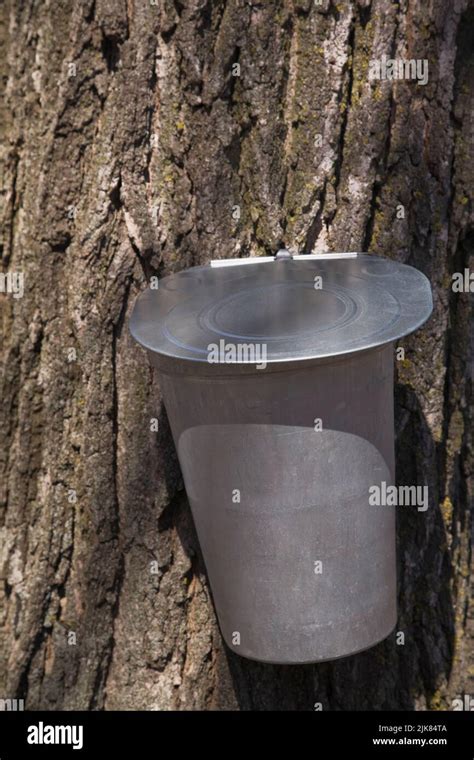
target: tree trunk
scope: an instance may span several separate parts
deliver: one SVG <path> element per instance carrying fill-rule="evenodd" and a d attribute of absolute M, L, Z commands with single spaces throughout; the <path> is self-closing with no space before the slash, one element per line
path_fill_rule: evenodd
<path fill-rule="evenodd" d="M 0 696 L 24 698 L 27 709 L 315 709 L 451 709 L 455 696 L 474 692 L 474 600 L 470 599 L 472 474 L 472 338 L 469 294 L 452 292 L 451 275 L 468 267 L 474 244 L 474 132 L 474 0 L 358 0 L 82 0 L 5 0 L 2 6 L 2 260 L 4 273 L 24 273 L 24 295 L 2 294 L 0 447 L 1 605 Z M 397 483 L 429 485 L 429 511 L 398 510 L 399 632 L 365 653 L 317 666 L 273 666 L 249 662 L 227 651 L 222 643 L 159 388 L 142 351 L 129 336 L 127 322 L 135 298 L 152 275 L 162 276 L 216 258 L 274 253 L 282 243 L 301 252 L 370 250 L 419 267 L 432 280 L 435 307 L 431 321 L 413 337 L 402 341 L 406 357 L 396 364 Z M 398 59 L 428 59 L 429 83 L 370 79 L 371 62 L 385 55 Z"/>

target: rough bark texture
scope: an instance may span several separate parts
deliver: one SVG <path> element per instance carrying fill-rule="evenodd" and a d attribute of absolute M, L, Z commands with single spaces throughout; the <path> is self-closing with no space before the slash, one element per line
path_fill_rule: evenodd
<path fill-rule="evenodd" d="M 471 559 L 472 377 L 469 294 L 451 292 L 451 275 L 468 267 L 474 241 L 474 0 L 415 0 L 264 0 L 6 0 L 1 7 L 2 68 L 1 161 L 3 272 L 25 272 L 25 297 L 2 296 L 0 445 L 1 603 L 0 697 L 23 697 L 29 709 L 312 709 L 316 701 L 326 709 L 450 709 L 454 696 L 474 692 L 474 598 L 469 608 Z M 299 250 L 369 250 L 418 266 L 432 280 L 435 313 L 424 329 L 403 343 L 407 357 L 396 365 L 397 482 L 430 485 L 429 511 L 399 511 L 399 630 L 406 634 L 403 647 L 392 637 L 366 653 L 320 666 L 281 667 L 252 663 L 228 653 L 222 644 L 157 382 L 126 328 L 131 305 L 151 274 L 163 275 L 213 258 L 274 253 L 282 242 Z M 429 83 L 369 81 L 369 61 L 384 55 L 429 60 Z M 159 419 L 159 433 L 149 430 L 152 417 Z M 405 219 L 396 216 L 399 203 L 406 208 Z"/>

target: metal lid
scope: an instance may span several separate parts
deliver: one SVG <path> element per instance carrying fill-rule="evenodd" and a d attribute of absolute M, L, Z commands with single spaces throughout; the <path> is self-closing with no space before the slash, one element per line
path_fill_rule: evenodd
<path fill-rule="evenodd" d="M 261 350 L 265 348 L 265 364 L 293 361 L 321 359 L 373 348 L 393 341 L 414 331 L 428 319 L 432 310 L 431 288 L 428 279 L 415 268 L 371 254 L 328 254 L 296 257 L 253 259 L 251 265 L 217 266 L 200 266 L 163 278 L 156 290 L 148 289 L 138 297 L 130 322 L 131 335 L 144 347 L 158 355 L 177 360 L 209 363 L 216 346 L 221 348 L 222 364 L 256 364 Z M 257 347 L 257 355 L 247 352 L 242 346 Z"/>

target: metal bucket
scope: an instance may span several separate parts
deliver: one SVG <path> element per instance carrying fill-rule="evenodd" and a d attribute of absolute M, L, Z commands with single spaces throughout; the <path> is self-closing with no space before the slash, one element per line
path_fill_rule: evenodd
<path fill-rule="evenodd" d="M 358 255 L 356 262 L 350 257 L 265 262 L 229 268 L 200 267 L 164 279 L 159 291 L 139 297 L 130 326 L 133 336 L 147 348 L 150 360 L 160 373 L 160 382 L 224 640 L 233 651 L 251 659 L 274 663 L 304 663 L 339 658 L 370 647 L 388 635 L 396 624 L 395 507 L 369 505 L 369 490 L 373 485 L 394 483 L 393 340 L 426 320 L 431 310 L 431 292 L 425 277 L 415 270 L 374 256 Z M 252 339 L 268 346 L 266 367 L 239 359 L 211 364 L 200 352 L 212 333 L 232 345 Z M 320 273 L 323 281 L 319 290 L 313 285 Z"/>

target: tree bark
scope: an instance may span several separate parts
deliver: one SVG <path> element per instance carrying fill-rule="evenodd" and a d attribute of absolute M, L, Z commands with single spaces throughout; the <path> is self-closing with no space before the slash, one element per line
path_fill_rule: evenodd
<path fill-rule="evenodd" d="M 358 0 L 82 0 L 5 0 L 1 8 L 2 272 L 24 273 L 24 296 L 1 295 L 0 519 L 1 535 L 0 697 L 25 699 L 27 709 L 313 709 L 316 702 L 326 709 L 451 709 L 455 696 L 474 692 L 474 601 L 470 584 L 472 483 L 472 314 L 468 293 L 453 293 L 450 277 L 470 266 L 474 240 L 474 0 Z M 421 331 L 401 343 L 407 354 L 396 366 L 397 483 L 429 485 L 431 505 L 425 514 L 410 510 L 398 512 L 399 631 L 372 650 L 337 662 L 311 666 L 271 666 L 246 661 L 227 651 L 221 640 L 157 380 L 128 332 L 127 321 L 135 298 L 152 275 L 162 276 L 216 258 L 274 253 L 283 244 L 302 252 L 368 250 L 417 266 L 431 279 L 435 305 L 433 317 Z M 429 82 L 370 80 L 370 62 L 382 57 L 429 60 Z M 158 418 L 158 433 L 151 430 L 150 419 Z"/>

